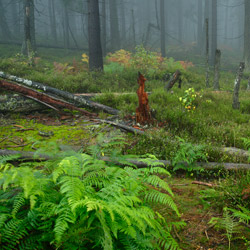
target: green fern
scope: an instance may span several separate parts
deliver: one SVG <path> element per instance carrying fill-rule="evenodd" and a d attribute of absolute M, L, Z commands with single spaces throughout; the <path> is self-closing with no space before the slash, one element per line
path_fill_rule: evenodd
<path fill-rule="evenodd" d="M 226 231 L 225 235 L 227 236 L 228 240 L 228 249 L 231 249 L 231 243 L 233 235 L 241 232 L 240 229 L 240 223 L 236 220 L 235 220 L 234 216 L 230 214 L 228 208 L 224 208 L 223 217 L 221 218 L 217 217 L 213 217 L 210 221 L 209 223 L 217 229 L 222 229 Z"/>
<path fill-rule="evenodd" d="M 112 141 L 102 149 L 100 144 L 91 150 L 94 155 L 75 153 L 57 153 L 57 157 L 54 162 L 50 160 L 48 164 L 43 162 L 44 168 L 32 168 L 30 164 L 23 164 L 18 168 L 10 167 L 3 170 L 0 177 L 0 184 L 4 191 L 1 195 L 5 196 L 5 200 L 0 197 L 0 227 L 1 243 L 4 249 L 45 249 L 49 245 L 54 249 L 60 248 L 65 249 L 153 249 L 179 249 L 178 245 L 171 235 L 172 226 L 167 226 L 167 222 L 159 212 L 155 212 L 149 205 L 153 203 L 165 204 L 179 216 L 178 210 L 173 200 L 173 194 L 166 182 L 155 174 L 169 175 L 168 171 L 162 167 L 156 166 L 143 169 L 137 169 L 128 164 L 123 168 L 116 166 L 115 162 L 120 157 L 125 164 L 127 158 L 119 155 L 117 150 L 113 155 L 112 147 L 120 146 L 123 141 L 118 138 L 118 142 Z M 114 156 L 115 161 L 107 162 L 101 160 L 102 153 Z M 146 156 L 145 161 L 155 160 L 153 156 Z M 103 136 L 102 141 L 106 141 Z"/>

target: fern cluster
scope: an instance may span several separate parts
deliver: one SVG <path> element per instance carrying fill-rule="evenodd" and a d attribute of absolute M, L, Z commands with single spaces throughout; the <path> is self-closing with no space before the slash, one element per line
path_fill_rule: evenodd
<path fill-rule="evenodd" d="M 167 205 L 178 215 L 178 210 L 172 198 L 173 194 L 167 183 L 156 175 L 170 175 L 163 167 L 152 167 L 144 169 L 136 169 L 130 164 L 123 168 L 117 167 L 112 161 L 108 163 L 99 159 L 97 152 L 93 155 L 77 153 L 58 159 L 52 165 L 52 160 L 47 164 L 48 168 L 31 167 L 32 163 L 23 163 L 17 168 L 8 164 L 1 164 L 0 181 L 1 190 L 0 195 L 0 241 L 1 249 L 104 249 L 108 250 L 115 249 L 179 249 L 178 244 L 171 235 L 171 224 L 166 221 L 160 213 L 153 211 L 150 207 L 151 202 Z"/>

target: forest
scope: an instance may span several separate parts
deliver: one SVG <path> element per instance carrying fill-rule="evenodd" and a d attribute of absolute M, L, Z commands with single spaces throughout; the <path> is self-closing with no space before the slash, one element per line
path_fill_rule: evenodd
<path fill-rule="evenodd" d="M 0 0 L 0 250 L 80 250 L 84 249 L 125 250 L 250 250 L 250 0 Z"/>

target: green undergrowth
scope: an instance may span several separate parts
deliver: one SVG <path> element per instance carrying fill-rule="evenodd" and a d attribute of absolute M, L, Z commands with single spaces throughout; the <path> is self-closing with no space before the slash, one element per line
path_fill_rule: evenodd
<path fill-rule="evenodd" d="M 55 142 L 60 145 L 66 145 L 74 147 L 75 146 L 79 149 L 83 147 L 92 143 L 92 140 L 95 141 L 95 138 L 101 130 L 103 130 L 106 126 L 83 121 L 73 120 L 64 124 L 61 122 L 55 123 L 53 121 L 54 125 L 48 125 L 47 122 L 43 123 L 32 119 L 31 120 L 20 118 L 13 118 L 8 121 L 4 123 L 4 119 L 1 117 L 0 121 L 2 121 L 0 132 L 0 148 L 12 150 L 31 151 L 40 147 L 40 144 L 44 144 L 48 143 Z"/>

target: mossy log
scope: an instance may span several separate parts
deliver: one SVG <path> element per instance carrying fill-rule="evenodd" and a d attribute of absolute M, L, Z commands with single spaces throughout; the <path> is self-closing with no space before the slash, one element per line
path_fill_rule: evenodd
<path fill-rule="evenodd" d="M 20 113 L 25 112 L 40 111 L 46 109 L 46 106 L 45 106 L 34 101 L 23 96 L 16 94 L 7 94 L 5 95 L 0 95 L 0 112 L 4 113 L 11 112 L 16 112 Z"/>
<path fill-rule="evenodd" d="M 212 170 L 218 168 L 223 168 L 227 170 L 250 170 L 250 164 L 230 163 L 205 162 L 199 162 L 201 163 L 197 163 L 197 165 L 205 169 L 209 169 Z M 35 152 L 18 151 L 6 150 L 0 150 L 0 156 L 13 155 L 19 155 L 20 159 L 28 159 L 28 160 L 33 158 L 35 154 Z M 150 165 L 141 159 L 127 159 L 128 162 L 134 164 L 136 167 L 141 168 L 149 167 Z M 153 165 L 156 166 L 158 162 L 160 164 L 157 166 L 164 166 L 166 167 L 171 166 L 171 161 L 165 160 L 152 160 Z M 53 157 L 49 155 L 43 154 L 39 154 L 41 155 L 36 155 L 36 159 L 39 160 L 46 160 L 53 159 Z M 108 157 L 102 157 L 101 160 L 108 161 L 106 162 L 112 161 L 114 160 Z M 126 166 L 126 164 L 124 163 L 120 163 L 119 161 L 115 164 L 122 166 Z"/>
<path fill-rule="evenodd" d="M 41 83 L 22 78 L 12 75 L 10 75 L 0 71 L 0 78 L 1 78 L 13 81 L 21 84 L 35 89 L 42 90 L 44 93 L 55 95 L 71 102 L 75 105 L 78 106 L 78 105 L 82 107 L 103 111 L 110 114 L 117 115 L 119 114 L 119 110 L 114 109 L 110 107 L 92 101 L 85 98 L 81 96 L 77 96 L 71 93 L 54 88 Z"/>

